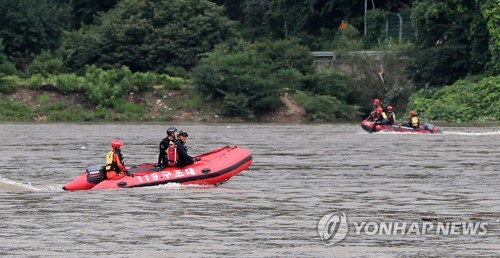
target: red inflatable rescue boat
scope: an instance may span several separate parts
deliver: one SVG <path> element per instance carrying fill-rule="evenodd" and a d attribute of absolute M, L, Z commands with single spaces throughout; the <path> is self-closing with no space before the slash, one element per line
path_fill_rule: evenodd
<path fill-rule="evenodd" d="M 207 153 L 202 154 L 198 156 L 201 160 L 184 167 L 174 167 L 160 168 L 154 167 L 155 163 L 145 163 L 127 168 L 132 176 L 126 176 L 116 179 L 105 179 L 105 171 L 104 166 L 99 166 L 89 167 L 86 171 L 76 178 L 65 185 L 63 189 L 68 191 L 98 189 L 123 188 L 127 188 L 153 186 L 170 183 L 178 183 L 186 185 L 192 184 L 197 185 L 218 185 L 228 180 L 235 175 L 248 168 L 252 162 L 252 158 L 251 153 L 247 150 L 236 146 L 232 147 L 226 146 Z"/>
<path fill-rule="evenodd" d="M 366 131 L 370 133 L 377 132 L 401 132 L 410 133 L 431 134 L 435 134 L 442 133 L 440 129 L 432 124 L 426 124 L 422 127 L 416 128 L 409 127 L 401 125 L 391 125 L 379 124 L 374 127 L 373 128 L 374 122 L 367 119 L 361 122 L 361 127 Z"/>

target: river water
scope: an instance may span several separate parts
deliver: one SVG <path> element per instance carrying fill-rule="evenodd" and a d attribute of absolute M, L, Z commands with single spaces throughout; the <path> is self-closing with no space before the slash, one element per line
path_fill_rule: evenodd
<path fill-rule="evenodd" d="M 143 188 L 93 191 L 65 192 L 60 187 L 90 166 L 103 163 L 111 141 L 117 136 L 125 141 L 124 157 L 127 165 L 156 161 L 158 144 L 165 134 L 166 125 L 5 124 L 0 124 L 0 257 L 202 257 L 260 257 L 264 256 L 327 257 L 500 256 L 500 174 L 500 127 L 445 127 L 443 135 L 424 135 L 389 133 L 368 134 L 355 124 L 182 124 L 177 127 L 189 131 L 190 154 L 199 154 L 226 145 L 238 145 L 251 151 L 253 156 L 253 166 L 218 187 L 204 187 L 171 185 Z M 433 231 L 403 234 L 401 230 L 391 234 L 373 233 L 374 224 L 397 222 L 422 223 L 422 218 L 431 218 L 433 224 L 463 222 L 488 224 L 483 234 L 461 233 L 456 234 Z M 350 229 L 345 239 L 335 244 L 321 239 L 317 225 L 324 215 L 341 212 L 346 215 Z M 372 228 L 358 234 L 352 225 L 371 222 Z"/>

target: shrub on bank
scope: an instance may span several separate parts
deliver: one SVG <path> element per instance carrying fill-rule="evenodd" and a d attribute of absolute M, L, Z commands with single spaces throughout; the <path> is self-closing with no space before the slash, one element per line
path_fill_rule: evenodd
<path fill-rule="evenodd" d="M 248 107 L 249 98 L 242 94 L 241 95 L 237 95 L 232 93 L 228 93 L 225 97 L 221 108 L 221 115 L 223 115 L 229 117 L 241 117 L 245 118 L 249 116 L 250 116 L 251 113 Z"/>
<path fill-rule="evenodd" d="M 17 76 L 13 75 L 8 75 L 10 76 L 5 76 L 1 78 L 0 79 L 0 93 L 9 94 L 15 92 L 17 89 L 17 85 L 20 79 Z"/>
<path fill-rule="evenodd" d="M 76 106 L 78 107 L 67 109 L 54 111 L 48 115 L 48 120 L 51 121 L 74 122 L 95 121 L 95 117 L 94 112 L 90 112 L 86 110 L 79 106 Z"/>
<path fill-rule="evenodd" d="M 172 77 L 168 75 L 164 74 L 160 75 L 159 74 L 159 79 L 157 83 L 155 84 L 161 84 L 163 85 L 165 89 L 177 90 L 181 89 L 181 86 L 185 83 L 184 79 L 183 79 L 179 77 Z"/>
<path fill-rule="evenodd" d="M 73 93 L 80 93 L 84 91 L 84 78 L 77 76 L 74 74 L 60 74 L 58 75 L 50 76 L 49 81 L 53 81 L 58 91 L 64 95 L 67 95 Z"/>
<path fill-rule="evenodd" d="M 2 98 L 4 99 L 0 99 L 0 120 L 17 121 L 31 121 L 35 114 L 31 108 L 21 103 L 19 103 L 7 98 Z"/>
<path fill-rule="evenodd" d="M 42 53 L 35 57 L 29 68 L 29 74 L 41 74 L 45 77 L 52 75 L 57 74 L 61 72 L 63 66 L 63 62 L 62 57 L 47 51 L 42 51 Z"/>
<path fill-rule="evenodd" d="M 159 83 L 159 77 L 157 74 L 149 72 L 143 73 L 135 72 L 137 73 L 132 74 L 131 77 L 130 81 L 133 86 L 132 89 L 135 92 L 146 92 L 151 90 L 152 89 L 152 85 L 155 85 Z"/>
<path fill-rule="evenodd" d="M 247 42 L 241 42 L 233 46 L 222 46 L 214 52 L 209 53 L 193 71 L 194 85 L 209 100 L 222 101 L 222 114 L 229 116 L 239 116 L 244 117 L 257 115 L 274 111 L 282 104 L 279 98 L 284 91 L 291 89 L 299 89 L 303 83 L 302 76 L 313 72 L 312 59 L 309 50 L 294 40 L 281 40 L 279 41 L 270 41 L 258 42 L 251 44 Z"/>
<path fill-rule="evenodd" d="M 128 102 L 124 99 L 119 99 L 115 104 L 114 111 L 119 112 L 117 113 L 132 114 L 141 115 L 145 113 L 146 110 L 144 105 L 142 104 L 136 104 Z"/>
<path fill-rule="evenodd" d="M 128 67 L 114 68 L 116 69 L 106 70 L 93 66 L 89 66 L 86 70 L 84 82 L 84 87 L 87 98 L 95 105 L 113 108 L 126 96 L 131 92 L 141 93 L 153 91 L 155 85 L 163 85 L 164 88 L 169 89 L 180 89 L 184 82 L 183 78 L 173 77 L 163 74 L 158 74 L 149 72 L 143 73 L 137 72 L 133 74 Z"/>
<path fill-rule="evenodd" d="M 41 74 L 34 74 L 29 78 L 27 80 L 27 84 L 29 88 L 34 90 L 38 90 L 44 85 L 47 83 L 47 78 Z"/>
<path fill-rule="evenodd" d="M 66 95 L 82 92 L 96 109 L 85 110 L 81 107 L 75 108 L 70 106 L 67 99 L 49 104 L 52 94 L 38 94 L 37 99 L 39 107 L 28 107 L 16 109 L 14 101 L 3 103 L 4 107 L 0 120 L 30 120 L 37 116 L 46 116 L 49 121 L 88 121 L 92 120 L 101 121 L 144 120 L 148 110 L 145 103 L 132 103 L 127 100 L 131 93 L 143 93 L 158 90 L 157 94 L 167 95 L 169 90 L 175 90 L 184 89 L 189 91 L 188 96 L 179 103 L 169 103 L 170 110 L 182 108 L 201 110 L 205 103 L 200 94 L 186 84 L 184 79 L 167 75 L 148 72 L 144 73 L 139 72 L 133 73 L 126 67 L 107 70 L 89 65 L 83 77 L 72 74 L 35 74 L 24 80 L 12 75 L 0 77 L 0 92 L 6 94 L 12 93 L 22 86 L 34 90 L 42 90 L 54 91 Z M 172 114 L 166 114 L 162 119 L 172 118 Z"/>
<path fill-rule="evenodd" d="M 338 70 L 328 70 L 324 69 L 311 76 L 308 84 L 304 88 L 306 90 L 318 95 L 328 95 L 333 96 L 340 100 L 352 99 L 355 93 L 354 88 L 355 90 L 354 84 L 355 85 L 354 79 L 347 74 L 339 72 Z"/>
<path fill-rule="evenodd" d="M 355 117 L 359 107 L 355 106 L 349 105 L 333 96 L 327 95 L 313 95 L 307 92 L 295 92 L 297 93 L 291 94 L 292 98 L 298 103 L 304 107 L 309 121 L 316 121 L 320 122 L 331 121 L 348 121 Z"/>
<path fill-rule="evenodd" d="M 500 76 L 485 77 L 480 82 L 472 78 L 457 81 L 452 85 L 437 89 L 423 89 L 413 94 L 410 98 L 410 102 L 408 109 L 416 110 L 422 116 L 430 120 L 439 121 L 460 122 L 483 121 L 500 121 Z"/>
<path fill-rule="evenodd" d="M 132 90 L 132 73 L 129 68 L 123 67 L 119 69 L 105 70 L 101 68 L 97 68 L 96 66 L 88 66 L 85 75 L 86 96 L 95 106 L 100 105 L 106 107 L 113 107 L 116 103 L 117 100 L 122 98 Z"/>
<path fill-rule="evenodd" d="M 67 101 L 65 100 L 59 100 L 59 101 L 52 103 L 41 105 L 36 111 L 39 113 L 43 113 L 47 114 L 56 111 L 65 111 L 69 109 L 69 105 Z M 41 101 L 43 104 L 43 97 Z M 43 96 L 49 96 L 47 95 L 40 95 Z"/>

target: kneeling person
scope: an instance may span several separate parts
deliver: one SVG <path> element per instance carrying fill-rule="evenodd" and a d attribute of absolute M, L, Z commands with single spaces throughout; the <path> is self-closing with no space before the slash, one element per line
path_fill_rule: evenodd
<path fill-rule="evenodd" d="M 123 143 L 121 140 L 116 139 L 113 140 L 111 145 L 112 149 L 106 156 L 106 175 L 107 179 L 115 179 L 123 177 L 125 175 L 130 175 L 124 165 L 124 158 L 121 152 L 122 151 Z"/>
<path fill-rule="evenodd" d="M 414 129 L 418 129 L 420 126 L 418 116 L 416 116 L 416 112 L 412 110 L 411 109 L 410 116 L 410 120 L 407 124 L 403 124 L 403 126 L 410 127 L 412 127 Z"/>
<path fill-rule="evenodd" d="M 387 124 L 390 125 L 394 125 L 396 121 L 396 116 L 394 112 L 393 113 L 393 109 L 392 106 L 388 106 L 387 109 Z"/>

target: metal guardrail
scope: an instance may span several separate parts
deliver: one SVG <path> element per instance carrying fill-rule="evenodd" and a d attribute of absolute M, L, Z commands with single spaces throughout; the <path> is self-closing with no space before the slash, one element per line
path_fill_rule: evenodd
<path fill-rule="evenodd" d="M 379 57 L 383 56 L 388 53 L 392 53 L 392 51 L 350 51 L 348 52 L 342 52 L 342 55 L 353 55 L 364 56 L 375 57 Z M 339 54 L 333 51 L 312 51 L 311 54 L 316 57 L 328 57 L 332 59 L 333 60 L 337 59 L 337 57 Z"/>
<path fill-rule="evenodd" d="M 310 53 L 316 57 L 331 57 L 332 59 L 336 59 L 336 53 L 332 51 L 314 51 Z"/>

